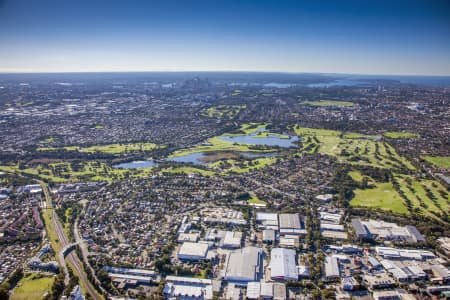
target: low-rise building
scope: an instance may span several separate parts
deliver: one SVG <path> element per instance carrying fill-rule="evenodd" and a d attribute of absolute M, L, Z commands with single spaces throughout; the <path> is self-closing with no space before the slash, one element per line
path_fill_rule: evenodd
<path fill-rule="evenodd" d="M 212 281 L 209 279 L 204 279 L 187 277 L 171 276 L 166 276 L 166 284 L 163 291 L 165 296 L 170 299 L 191 300 L 191 299 L 208 300 L 213 298 L 213 294 Z"/>
<path fill-rule="evenodd" d="M 209 249 L 208 244 L 204 243 L 203 243 L 184 242 L 181 246 L 179 250 L 177 255 L 178 259 L 183 260 L 185 260 L 198 261 L 207 259 L 208 247 Z"/>
<path fill-rule="evenodd" d="M 254 281 L 259 281 L 262 275 L 262 252 L 260 248 L 254 247 L 245 247 L 241 249 L 231 252 L 227 257 L 225 264 L 225 272 L 224 279 L 228 281 L 234 282 L 245 285 L 249 282 Z"/>
<path fill-rule="evenodd" d="M 271 276 L 270 274 L 272 280 L 298 280 L 299 275 L 298 274 L 298 269 L 296 263 L 296 253 L 294 250 L 281 248 L 275 248 L 271 250 L 271 259 L 269 267 Z"/>

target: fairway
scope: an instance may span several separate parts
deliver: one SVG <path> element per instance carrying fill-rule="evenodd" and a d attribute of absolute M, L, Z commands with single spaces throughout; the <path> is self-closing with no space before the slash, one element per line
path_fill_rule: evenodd
<path fill-rule="evenodd" d="M 450 208 L 450 196 L 444 187 L 437 181 L 433 180 L 419 179 L 406 175 L 396 175 L 396 180 L 400 183 L 400 188 L 405 194 L 407 198 L 411 201 L 413 209 L 419 210 L 424 214 L 429 215 L 437 213 L 439 214 L 448 212 Z"/>
<path fill-rule="evenodd" d="M 38 300 L 42 299 L 45 294 L 50 291 L 52 285 L 55 277 L 45 277 L 39 278 L 38 274 L 32 274 L 25 277 L 19 282 L 19 286 L 15 288 L 13 293 L 10 299 L 13 300 Z"/>
<path fill-rule="evenodd" d="M 382 134 L 388 138 L 394 139 L 398 139 L 415 138 L 419 138 L 420 136 L 421 135 L 411 132 L 386 132 Z"/>
<path fill-rule="evenodd" d="M 302 137 L 304 146 L 301 151 L 309 152 L 313 149 L 317 148 L 319 153 L 337 157 L 339 161 L 355 165 L 363 165 L 389 169 L 404 169 L 415 170 L 415 167 L 405 158 L 399 155 L 391 145 L 385 142 L 378 141 L 376 136 L 365 135 L 357 133 L 346 133 L 344 134 L 339 131 L 322 129 L 304 128 L 295 125 L 294 130 L 298 136 Z"/>
<path fill-rule="evenodd" d="M 206 109 L 200 112 L 201 115 L 206 116 L 210 118 L 222 119 L 223 118 L 227 119 L 231 119 L 235 117 L 242 110 L 246 108 L 246 105 L 218 105 Z"/>
<path fill-rule="evenodd" d="M 50 163 L 40 163 L 20 169 L 18 165 L 10 166 L 0 166 L 0 171 L 23 173 L 30 175 L 34 175 L 49 182 L 57 183 L 72 182 L 95 181 L 106 181 L 119 180 L 128 177 L 137 177 L 148 176 L 151 172 L 153 168 L 143 168 L 131 169 L 113 168 L 109 165 L 101 161 L 96 161 L 90 160 L 88 161 L 65 161 Z"/>
<path fill-rule="evenodd" d="M 393 184 L 389 182 L 387 183 L 376 183 L 375 187 L 370 189 L 357 189 L 354 191 L 355 195 L 353 199 L 350 201 L 350 205 L 354 207 L 378 208 L 391 211 L 395 213 L 408 214 L 408 210 L 399 194 L 394 190 Z"/>
<path fill-rule="evenodd" d="M 109 144 L 101 145 L 96 145 L 87 147 L 77 146 L 68 146 L 59 148 L 49 147 L 43 147 L 36 149 L 39 151 L 62 151 L 60 150 L 69 151 L 75 151 L 83 153 L 97 153 L 114 154 L 118 154 L 134 152 L 140 152 L 151 151 L 160 148 L 165 147 L 162 145 L 158 145 L 154 143 L 144 142 L 138 143 Z"/>
<path fill-rule="evenodd" d="M 435 166 L 443 168 L 450 168 L 450 156 L 422 156 L 423 159 Z"/>
<path fill-rule="evenodd" d="M 236 160 L 232 159 L 224 160 L 220 160 L 210 164 L 208 166 L 222 171 L 239 173 L 243 173 L 258 169 L 264 168 L 266 166 L 272 164 L 276 162 L 277 158 L 273 157 L 266 157 L 264 158 L 258 158 L 250 160 Z"/>

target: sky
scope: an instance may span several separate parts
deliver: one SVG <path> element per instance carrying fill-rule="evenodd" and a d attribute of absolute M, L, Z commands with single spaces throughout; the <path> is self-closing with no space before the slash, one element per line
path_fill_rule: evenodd
<path fill-rule="evenodd" d="M 450 0 L 338 0 L 163 0 L 122 0 L 0 0 L 0 72 L 97 72 L 120 71 L 248 71 L 423 75 L 450 75 Z"/>

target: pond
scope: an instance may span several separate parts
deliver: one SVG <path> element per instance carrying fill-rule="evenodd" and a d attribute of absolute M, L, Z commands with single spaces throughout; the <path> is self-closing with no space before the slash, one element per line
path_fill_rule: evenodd
<path fill-rule="evenodd" d="M 233 143 L 253 145 L 279 146 L 285 148 L 294 147 L 298 147 L 295 143 L 300 139 L 296 136 L 291 136 L 288 138 L 283 138 L 276 134 L 272 135 L 268 135 L 263 137 L 257 136 L 254 133 L 249 135 L 229 136 L 224 135 L 219 137 L 219 139 L 225 141 Z"/>
<path fill-rule="evenodd" d="M 175 157 L 167 159 L 175 162 L 186 163 L 190 163 L 200 165 L 204 165 L 210 163 L 208 162 L 216 161 L 214 158 L 210 161 L 204 158 L 215 154 L 204 152 L 196 152 L 198 153 L 193 153 L 182 155 Z M 275 157 L 281 155 L 277 153 L 263 153 L 241 152 L 236 152 L 238 153 L 233 155 L 237 158 L 238 154 L 239 155 L 245 158 L 254 159 L 252 158 L 271 157 Z M 218 160 L 225 159 L 227 158 L 221 157 L 216 159 Z M 228 158 L 233 159 L 233 157 Z"/>
<path fill-rule="evenodd" d="M 123 163 L 111 166 L 114 168 L 130 169 L 145 168 L 149 168 L 158 165 L 152 160 L 147 160 L 143 161 L 134 161 L 126 163 Z"/>
<path fill-rule="evenodd" d="M 178 156 L 168 159 L 175 162 L 187 163 L 200 164 L 200 165 L 205 163 L 200 160 L 205 156 L 205 153 L 203 152 L 199 152 L 195 153 L 192 153 Z"/>

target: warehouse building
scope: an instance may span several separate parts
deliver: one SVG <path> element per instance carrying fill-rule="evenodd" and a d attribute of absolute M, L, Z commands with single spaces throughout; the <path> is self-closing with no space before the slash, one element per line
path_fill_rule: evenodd
<path fill-rule="evenodd" d="M 370 234 L 366 227 L 365 226 L 361 221 L 360 219 L 352 219 L 352 225 L 354 229 L 356 235 L 358 239 L 365 239 L 370 238 Z"/>
<path fill-rule="evenodd" d="M 171 276 L 166 276 L 166 284 L 164 288 L 164 293 L 167 299 L 172 299 L 189 300 L 193 299 L 204 300 L 209 300 L 213 298 L 213 292 L 212 281 L 209 279 L 204 279 L 187 277 Z"/>
<path fill-rule="evenodd" d="M 208 248 L 208 244 L 204 243 L 184 242 L 180 248 L 177 255 L 178 259 L 183 260 L 198 261 L 207 259 Z"/>
<path fill-rule="evenodd" d="M 381 257 L 387 259 L 410 260 L 423 260 L 432 259 L 436 257 L 436 255 L 429 251 L 425 250 L 418 250 L 400 249 L 388 247 L 384 247 L 377 246 L 374 251 Z"/>
<path fill-rule="evenodd" d="M 298 269 L 296 263 L 296 253 L 294 250 L 281 248 L 274 248 L 271 252 L 270 271 L 272 281 L 273 280 L 281 280 L 285 281 L 294 280 L 298 280 Z"/>
<path fill-rule="evenodd" d="M 326 258 L 325 256 L 325 280 L 329 280 L 329 281 L 338 279 L 340 278 L 340 274 L 338 261 L 337 257 L 332 256 L 334 257 L 327 256 Z"/>
<path fill-rule="evenodd" d="M 256 217 L 256 221 L 260 229 L 267 229 L 278 230 L 278 225 L 279 227 L 278 220 L 278 216 L 276 213 L 258 212 L 257 211 Z"/>
<path fill-rule="evenodd" d="M 222 247 L 225 248 L 239 248 L 241 247 L 241 243 L 242 237 L 243 236 L 242 232 L 237 232 L 239 231 L 234 232 L 230 231 L 227 231 L 223 240 L 223 244 Z"/>
<path fill-rule="evenodd" d="M 276 236 L 275 235 L 275 231 L 271 229 L 264 229 L 262 233 L 262 241 L 265 243 L 269 244 L 273 244 L 275 241 Z"/>
<path fill-rule="evenodd" d="M 232 251 L 227 257 L 225 265 L 225 273 L 224 278 L 225 280 L 245 285 L 249 282 L 254 281 L 259 281 L 262 275 L 262 253 L 260 248 L 254 247 L 245 247 L 240 250 Z"/>
<path fill-rule="evenodd" d="M 353 219 L 352 224 L 356 234 L 359 239 L 364 239 L 368 238 L 382 240 L 389 240 L 413 243 L 422 242 L 426 241 L 423 235 L 421 235 L 417 228 L 411 225 L 405 226 L 400 226 L 394 223 L 387 222 L 380 220 L 372 220 L 362 221 L 359 219 Z"/>
<path fill-rule="evenodd" d="M 279 217 L 279 229 L 280 235 L 305 235 L 306 233 L 305 217 L 301 216 L 297 213 L 293 214 L 280 214 Z"/>

